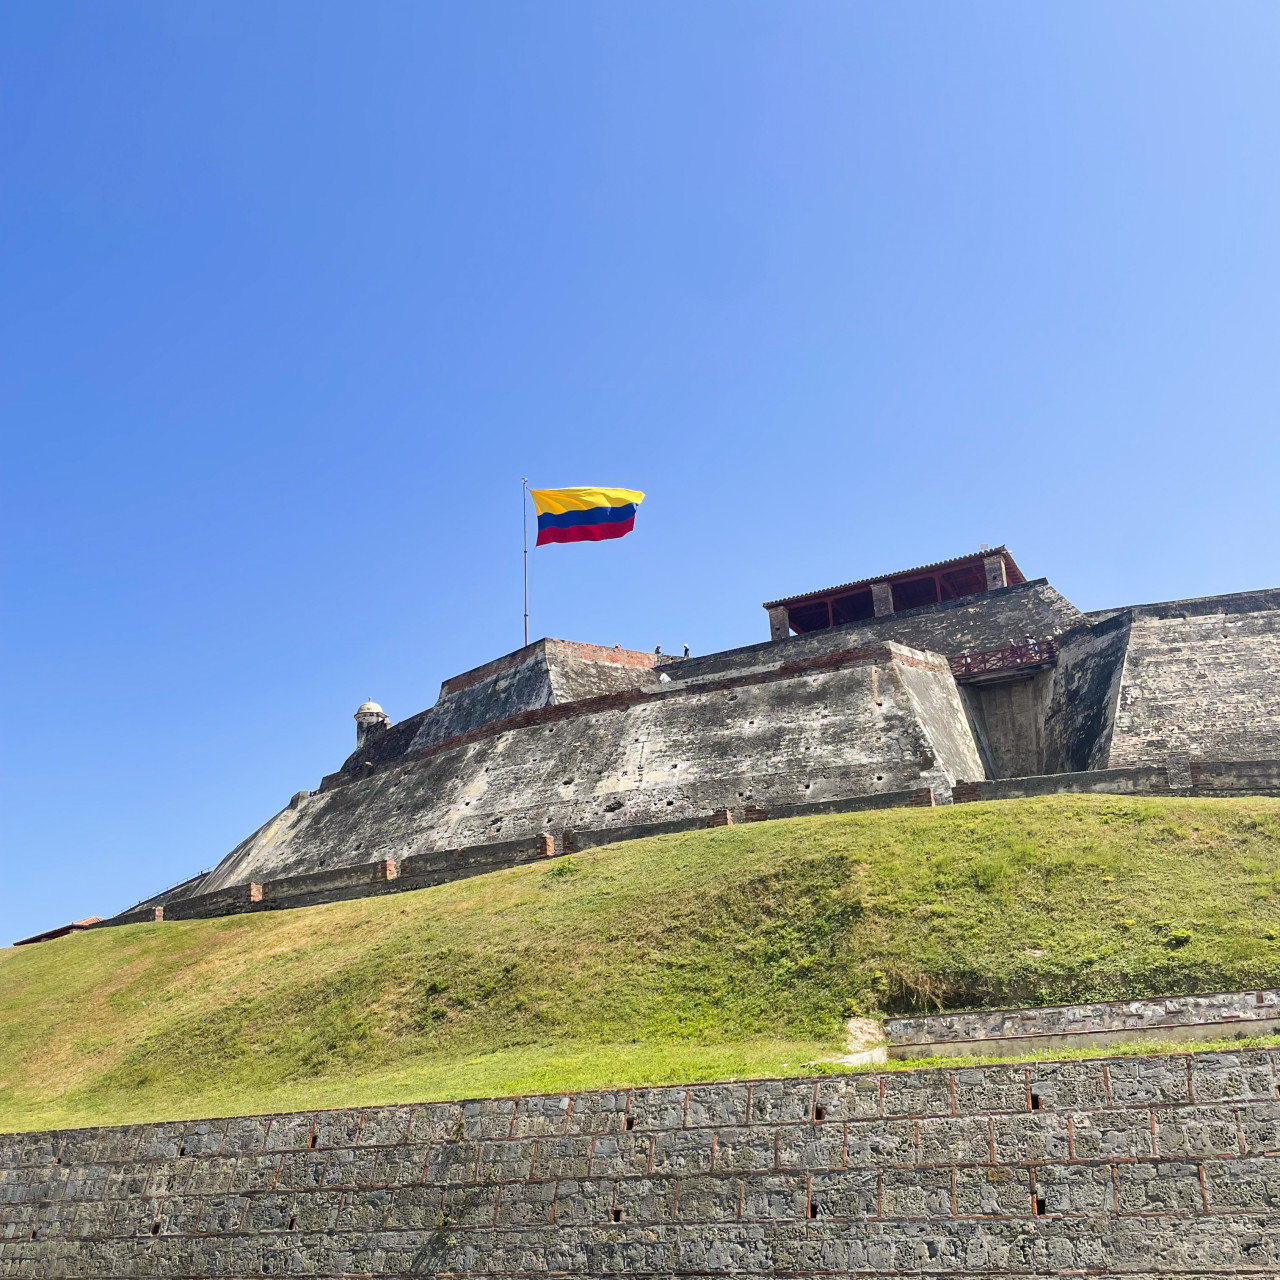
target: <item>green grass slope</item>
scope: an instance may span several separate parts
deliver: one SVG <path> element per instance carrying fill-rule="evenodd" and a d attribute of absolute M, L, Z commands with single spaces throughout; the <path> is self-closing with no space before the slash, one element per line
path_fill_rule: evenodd
<path fill-rule="evenodd" d="M 841 1050 L 844 1019 L 854 1014 L 1206 990 L 1280 982 L 1280 801 L 1069 797 L 799 819 L 643 840 L 419 891 L 299 910 L 93 931 L 0 954 L 0 1129 L 9 1129 L 792 1072 Z"/>

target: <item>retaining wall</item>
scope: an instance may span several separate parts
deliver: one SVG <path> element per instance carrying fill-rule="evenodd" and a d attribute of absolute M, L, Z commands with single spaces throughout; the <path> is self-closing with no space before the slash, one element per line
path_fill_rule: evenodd
<path fill-rule="evenodd" d="M 754 804 L 717 810 L 711 814 L 656 823 L 539 835 L 532 838 L 408 856 L 398 864 L 390 860 L 283 878 L 261 884 L 245 883 L 224 890 L 177 899 L 159 907 L 148 903 L 83 927 L 98 928 L 181 919 L 208 918 L 256 911 L 297 908 L 329 902 L 424 888 L 512 866 L 628 840 L 755 821 L 831 813 L 846 813 L 897 807 L 933 807 L 935 797 L 930 787 L 782 806 L 768 810 Z M 15 945 L 23 945 L 44 939 L 38 935 Z"/>
<path fill-rule="evenodd" d="M 350 1276 L 819 1276 L 877 1272 L 918 1276 L 1128 1275 L 1263 1276 L 1280 1271 L 1280 1086 L 1271 1053 L 1257 1051 L 695 1085 L 384 1107 L 40 1133 L 0 1137 L 0 1275 L 49 1277 Z"/>
<path fill-rule="evenodd" d="M 1252 761 L 1192 761 L 1189 766 L 1190 786 L 1173 786 L 1167 766 L 1138 766 L 1026 777 L 976 781 L 956 781 L 951 790 L 951 802 L 958 803 L 1072 793 L 1184 796 L 1206 798 L 1224 798 L 1250 796 L 1280 796 L 1280 760 Z"/>
<path fill-rule="evenodd" d="M 1069 793 L 1127 794 L 1171 794 L 1168 772 L 1164 767 L 1135 767 L 1137 768 L 1083 771 L 1077 773 L 956 783 L 952 789 L 953 803 L 987 800 L 1025 798 L 1034 796 Z"/>
<path fill-rule="evenodd" d="M 1257 761 L 1192 761 L 1189 767 L 1193 794 L 1213 796 L 1254 795 L 1280 795 L 1280 760 L 1261 760 Z"/>
<path fill-rule="evenodd" d="M 1280 989 L 1257 989 L 1244 992 L 1217 993 L 1044 1007 L 973 1011 L 906 1018 L 886 1018 L 884 1029 L 889 1042 L 888 1056 L 895 1058 L 965 1055 L 1001 1055 L 1073 1048 L 1093 1048 L 1145 1039 L 1176 1040 L 1269 1035 L 1280 1031 Z"/>

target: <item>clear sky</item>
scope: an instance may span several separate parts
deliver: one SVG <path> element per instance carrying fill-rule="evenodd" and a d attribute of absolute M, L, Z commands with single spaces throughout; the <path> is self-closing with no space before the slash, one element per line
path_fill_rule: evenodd
<path fill-rule="evenodd" d="M 1280 359 L 1280 7 L 1271 0 L 713 2 L 391 3 L 9 0 L 0 10 L 0 407 L 3 424 L 3 811 L 0 942 L 89 914 L 105 915 L 210 865 L 354 748 L 353 710 L 371 695 L 397 720 L 431 704 L 441 680 L 520 644 L 520 482 L 646 489 L 635 533 L 621 542 L 540 549 L 532 558 L 534 635 L 705 652 L 767 637 L 763 600 L 1007 543 L 1029 577 L 1046 576 L 1082 609 L 1275 586 Z"/>

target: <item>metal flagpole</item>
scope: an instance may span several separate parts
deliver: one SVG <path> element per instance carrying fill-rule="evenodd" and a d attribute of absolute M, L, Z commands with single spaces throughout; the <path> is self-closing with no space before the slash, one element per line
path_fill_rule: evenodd
<path fill-rule="evenodd" d="M 522 478 L 522 518 L 523 552 L 524 606 L 524 647 L 529 645 L 529 611 L 528 576 L 527 512 L 528 498 L 528 485 L 527 478 Z"/>

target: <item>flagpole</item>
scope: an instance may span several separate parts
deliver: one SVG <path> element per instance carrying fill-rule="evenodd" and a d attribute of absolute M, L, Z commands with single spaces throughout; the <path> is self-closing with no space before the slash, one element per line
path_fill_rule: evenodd
<path fill-rule="evenodd" d="M 523 553 L 524 607 L 524 647 L 529 645 L 529 610 L 528 577 L 527 511 L 528 499 L 528 485 L 527 478 L 522 478 L 522 519 Z"/>

